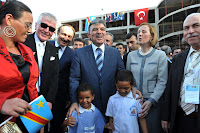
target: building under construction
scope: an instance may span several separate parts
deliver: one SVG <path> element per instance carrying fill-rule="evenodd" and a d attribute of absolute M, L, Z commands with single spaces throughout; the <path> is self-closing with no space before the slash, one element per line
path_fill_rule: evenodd
<path fill-rule="evenodd" d="M 156 26 L 159 35 L 159 43 L 156 45 L 165 45 L 163 44 L 170 45 L 171 47 L 176 46 L 182 47 L 181 46 L 181 42 L 183 31 L 183 22 L 187 15 L 192 14 L 190 13 L 200 12 L 200 0 L 163 0 L 159 5 L 158 7 L 150 7 L 149 9 L 148 18 L 148 22 Z M 109 22 L 107 22 L 107 31 L 113 34 L 115 38 L 114 41 L 114 45 L 119 42 L 121 42 L 125 44 L 125 37 L 127 33 L 132 32 L 137 33 L 138 26 L 135 25 L 134 14 L 134 10 L 124 11 L 125 15 L 124 20 Z M 76 37 L 87 38 L 87 31 L 84 31 L 86 18 L 82 18 L 80 19 L 63 22 L 61 23 L 65 24 L 69 24 L 71 25 L 75 28 L 76 32 L 75 38 Z M 105 19 L 106 15 L 107 14 L 103 14 L 95 17 Z"/>

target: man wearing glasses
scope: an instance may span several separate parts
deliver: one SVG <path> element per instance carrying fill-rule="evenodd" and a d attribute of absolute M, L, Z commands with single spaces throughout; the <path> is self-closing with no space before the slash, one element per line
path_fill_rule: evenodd
<path fill-rule="evenodd" d="M 25 44 L 31 48 L 35 57 L 36 62 L 37 61 L 39 69 L 39 78 L 36 84 L 39 94 L 42 94 L 45 98 L 50 108 L 52 109 L 52 103 L 56 102 L 55 101 L 55 98 L 58 86 L 58 68 L 59 63 L 58 54 L 58 50 L 51 42 L 47 41 L 47 40 L 51 38 L 55 30 L 56 26 L 56 21 L 57 21 L 55 16 L 49 13 L 42 13 L 39 17 L 37 22 L 36 25 L 36 32 L 27 36 L 27 38 L 24 44 Z"/>

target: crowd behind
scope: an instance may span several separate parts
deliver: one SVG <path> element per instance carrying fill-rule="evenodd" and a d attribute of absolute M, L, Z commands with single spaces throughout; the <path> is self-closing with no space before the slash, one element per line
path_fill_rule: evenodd
<path fill-rule="evenodd" d="M 125 37 L 125 41 L 128 48 L 127 53 L 124 43 L 117 43 L 113 47 L 114 39 L 114 35 L 106 31 L 106 21 L 98 18 L 91 22 L 88 28 L 88 38 L 75 38 L 75 29 L 69 24 L 62 25 L 56 29 L 57 19 L 52 13 L 41 13 L 36 23 L 35 32 L 32 33 L 32 25 L 33 19 L 31 9 L 21 2 L 17 1 L 11 1 L 4 4 L 0 9 L 0 72 L 0 122 L 2 122 L 10 116 L 14 116 L 12 121 L 16 122 L 22 132 L 28 132 L 18 116 L 26 113 L 33 108 L 27 104 L 42 94 L 45 98 L 47 103 L 53 114 L 53 119 L 38 132 L 60 133 L 64 132 L 75 133 L 83 133 L 87 132 L 106 133 L 112 132 L 117 133 L 180 133 L 199 133 L 200 129 L 200 109 L 199 102 L 194 104 L 194 98 L 199 100 L 199 96 L 190 96 L 186 95 L 188 87 L 199 94 L 200 76 L 199 78 L 200 64 L 200 13 L 192 13 L 185 18 L 183 25 L 183 35 L 181 48 L 176 44 L 173 48 L 165 44 L 158 45 L 157 29 L 152 25 L 148 23 L 143 23 L 139 26 L 136 34 L 132 32 L 128 33 Z M 56 31 L 57 35 L 56 40 L 49 40 Z M 72 43 L 72 48 L 68 47 Z M 186 102 L 189 98 L 191 102 Z M 199 88 L 195 90 L 191 88 Z"/>

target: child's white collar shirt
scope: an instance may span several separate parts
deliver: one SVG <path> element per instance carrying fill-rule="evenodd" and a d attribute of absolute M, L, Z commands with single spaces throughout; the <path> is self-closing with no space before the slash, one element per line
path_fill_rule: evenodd
<path fill-rule="evenodd" d="M 133 95 L 131 90 L 126 96 L 123 96 L 129 98 L 131 98 L 133 99 Z M 115 97 L 123 97 L 119 94 L 118 90 L 116 94 L 117 95 L 112 95 Z"/>
<path fill-rule="evenodd" d="M 135 100 L 137 99 L 133 98 L 132 91 L 129 92 L 131 93 L 129 93 L 125 96 L 124 97 L 119 94 L 119 92 L 117 92 L 109 98 L 109 99 L 105 116 L 113 117 L 114 121 L 115 131 L 112 133 L 139 133 L 138 117 L 138 113 L 142 110 L 141 107 L 141 103 L 140 105 L 139 100 Z M 137 94 L 136 97 L 138 97 Z"/>
<path fill-rule="evenodd" d="M 89 112 L 95 111 L 95 107 L 91 102 L 91 108 L 89 109 L 87 109 L 83 108 L 79 103 L 79 111 L 80 113 Z"/>

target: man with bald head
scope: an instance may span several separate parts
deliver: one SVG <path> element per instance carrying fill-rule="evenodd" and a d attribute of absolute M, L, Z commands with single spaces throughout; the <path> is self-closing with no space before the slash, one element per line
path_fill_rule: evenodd
<path fill-rule="evenodd" d="M 198 90 L 200 83 L 200 51 L 199 53 L 200 47 L 200 13 L 193 13 L 187 16 L 183 24 L 184 36 L 185 41 L 190 45 L 190 48 L 179 54 L 174 57 L 169 74 L 167 86 L 164 97 L 164 101 L 162 109 L 162 125 L 163 129 L 167 132 L 174 133 L 174 132 L 179 133 L 189 133 L 187 132 L 195 133 L 199 133 L 200 129 L 200 108 L 199 103 L 194 104 L 192 99 L 189 103 L 188 101 L 189 97 L 186 93 L 189 93 L 191 89 L 197 91 L 194 93 L 199 94 Z M 197 95 L 196 99 L 198 100 L 199 98 Z M 195 99 L 194 95 L 191 96 Z"/>
<path fill-rule="evenodd" d="M 70 105 L 69 85 L 69 81 L 70 69 L 72 61 L 74 56 L 74 51 L 69 47 L 70 41 L 71 43 L 75 34 L 75 29 L 70 25 L 66 24 L 59 27 L 57 33 L 57 40 L 54 42 L 55 46 L 59 48 L 58 50 L 59 62 L 59 79 L 58 90 L 56 96 L 55 105 L 53 105 L 53 109 L 52 112 L 54 117 L 52 121 L 51 122 L 51 133 L 57 133 L 62 132 L 61 126 L 65 118 L 65 115 L 67 111 L 67 108 L 64 108 Z"/>

